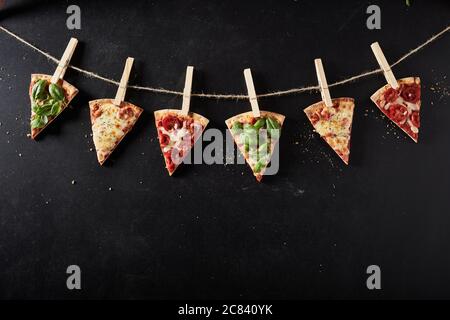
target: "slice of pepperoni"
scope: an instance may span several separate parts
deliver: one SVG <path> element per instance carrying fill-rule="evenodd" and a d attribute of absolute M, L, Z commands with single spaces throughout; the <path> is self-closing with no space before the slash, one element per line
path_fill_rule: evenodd
<path fill-rule="evenodd" d="M 119 118 L 124 119 L 122 120 L 127 120 L 134 116 L 134 111 L 132 107 L 124 107 L 120 109 L 119 114 Z"/>
<path fill-rule="evenodd" d="M 172 129 L 173 129 L 174 125 L 174 117 L 171 116 L 167 116 L 162 119 L 162 124 L 165 130 L 168 131 Z"/>
<path fill-rule="evenodd" d="M 399 124 L 403 124 L 406 120 L 408 115 L 408 110 L 406 106 L 399 104 L 391 104 L 388 110 L 388 115 L 390 119 Z"/>
<path fill-rule="evenodd" d="M 171 151 L 169 150 L 170 151 L 163 152 L 164 158 L 167 160 L 165 161 L 171 162 Z"/>
<path fill-rule="evenodd" d="M 410 120 L 411 119 L 412 124 L 417 128 L 421 127 L 420 126 L 420 116 L 419 112 L 415 111 L 411 114 Z"/>
<path fill-rule="evenodd" d="M 172 160 L 171 155 L 171 151 L 163 152 L 166 164 L 166 168 L 172 173 L 175 169 L 175 165 Z"/>
<path fill-rule="evenodd" d="M 101 116 L 102 112 L 101 108 L 100 110 L 100 106 L 99 104 L 95 104 L 92 109 L 92 114 L 93 118 L 97 118 Z"/>
<path fill-rule="evenodd" d="M 175 164 L 172 162 L 168 163 L 167 162 L 166 166 L 169 171 L 170 172 L 172 173 L 175 169 Z"/>
<path fill-rule="evenodd" d="M 314 113 L 310 115 L 310 120 L 314 126 L 320 119 L 320 116 L 316 113 Z"/>
<path fill-rule="evenodd" d="M 384 96 L 384 100 L 389 103 L 395 102 L 395 101 L 399 96 L 399 95 L 398 91 L 392 88 L 389 88 L 385 91 Z"/>
<path fill-rule="evenodd" d="M 331 115 L 329 111 L 325 108 L 321 111 L 320 115 L 322 119 L 326 121 L 330 119 Z"/>
<path fill-rule="evenodd" d="M 417 103 L 420 99 L 421 92 L 420 91 L 420 86 L 414 83 L 415 84 L 405 85 L 407 84 L 402 85 L 401 90 L 401 95 L 404 100 L 411 103 Z"/>
<path fill-rule="evenodd" d="M 189 129 L 193 123 L 193 119 L 190 118 L 186 120 L 185 123 L 185 128 Z"/>
<path fill-rule="evenodd" d="M 175 127 L 176 128 L 181 128 L 182 126 L 182 121 L 175 117 L 176 116 L 168 115 L 162 119 L 162 124 L 165 130 L 167 131 L 171 130 Z"/>
<path fill-rule="evenodd" d="M 164 134 L 160 134 L 159 137 L 159 139 L 161 147 L 163 147 L 167 146 L 170 142 L 170 137 L 168 135 Z"/>

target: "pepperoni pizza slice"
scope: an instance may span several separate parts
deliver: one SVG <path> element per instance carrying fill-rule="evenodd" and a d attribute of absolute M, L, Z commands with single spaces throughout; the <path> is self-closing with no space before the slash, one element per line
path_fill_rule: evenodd
<path fill-rule="evenodd" d="M 274 150 L 280 138 L 281 130 L 285 117 L 280 114 L 264 111 L 260 111 L 260 117 L 254 117 L 252 112 L 243 113 L 226 120 L 226 124 L 231 133 L 235 142 L 246 161 L 252 170 L 254 175 L 258 182 L 261 182 L 265 172 L 272 158 Z"/>
<path fill-rule="evenodd" d="M 384 86 L 371 96 L 371 99 L 383 113 L 417 143 L 418 139 L 420 124 L 421 93 L 420 78 L 416 77 L 411 77 L 398 80 L 399 88 L 394 90 L 389 84 Z"/>
<path fill-rule="evenodd" d="M 64 80 L 60 80 L 57 84 L 51 84 L 50 81 L 52 76 L 43 74 L 32 74 L 29 89 L 29 95 L 31 103 L 31 118 L 30 122 L 31 132 L 31 138 L 34 139 L 53 121 L 66 109 L 69 104 L 78 93 L 78 89 Z"/>
<path fill-rule="evenodd" d="M 329 145 L 348 166 L 349 161 L 351 133 L 354 109 L 354 100 L 351 98 L 338 98 L 332 100 L 333 104 L 331 107 L 327 107 L 323 101 L 319 102 L 308 107 L 304 111 L 316 131 Z"/>
<path fill-rule="evenodd" d="M 172 176 L 175 171 L 187 156 L 194 145 L 205 129 L 209 121 L 208 119 L 198 114 L 190 112 L 188 115 L 182 115 L 181 110 L 171 109 L 163 109 L 154 112 L 156 126 L 160 145 L 169 175 Z"/>
<path fill-rule="evenodd" d="M 98 160 L 101 166 L 104 163 L 124 137 L 132 128 L 142 113 L 143 109 L 127 102 L 122 102 L 120 107 L 113 104 L 114 100 L 112 99 L 100 99 L 89 102 L 91 122 L 92 126 L 93 138 Z"/>

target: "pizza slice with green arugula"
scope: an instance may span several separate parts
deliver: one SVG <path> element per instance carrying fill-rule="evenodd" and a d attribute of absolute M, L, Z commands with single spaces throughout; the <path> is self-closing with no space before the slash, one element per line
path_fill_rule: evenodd
<path fill-rule="evenodd" d="M 252 170 L 254 175 L 258 182 L 261 181 L 268 166 L 272 158 L 274 150 L 279 140 L 282 126 L 285 118 L 283 115 L 271 112 L 264 111 L 260 111 L 260 117 L 254 117 L 252 112 L 243 113 L 226 120 L 226 124 L 230 131 L 237 146 Z"/>

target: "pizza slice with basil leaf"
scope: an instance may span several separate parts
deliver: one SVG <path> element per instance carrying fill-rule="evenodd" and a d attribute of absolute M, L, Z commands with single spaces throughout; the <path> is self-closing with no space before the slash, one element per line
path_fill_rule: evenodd
<path fill-rule="evenodd" d="M 182 115 L 181 110 L 171 109 L 166 109 L 162 110 L 154 111 L 155 118 L 155 122 L 158 134 L 158 137 L 161 149 L 169 175 L 171 176 L 186 157 L 205 129 L 209 121 L 208 119 L 198 114 L 190 112 L 188 115 Z"/>
<path fill-rule="evenodd" d="M 92 127 L 93 138 L 98 160 L 101 166 L 105 162 L 118 145 L 130 130 L 131 130 L 141 114 L 143 110 L 139 107 L 127 102 L 122 102 L 120 107 L 116 106 L 113 99 L 100 99 L 89 102 L 91 123 Z"/>
<path fill-rule="evenodd" d="M 246 161 L 252 170 L 254 175 L 258 182 L 261 181 L 270 162 L 275 148 L 280 138 L 281 130 L 285 117 L 280 114 L 264 111 L 260 111 L 260 117 L 254 117 L 252 112 L 243 113 L 226 120 L 226 124 L 231 133 L 235 142 Z"/>
<path fill-rule="evenodd" d="M 371 99 L 383 113 L 417 143 L 419 134 L 420 123 L 421 95 L 420 78 L 416 77 L 411 77 L 398 80 L 399 88 L 395 89 L 388 85 L 384 86 L 371 96 Z"/>
<path fill-rule="evenodd" d="M 31 129 L 31 138 L 35 139 L 40 132 L 41 132 L 65 109 L 76 95 L 79 90 L 64 80 L 60 80 L 57 84 L 52 84 L 50 81 L 52 76 L 41 74 L 33 74 L 31 77 L 31 81 L 29 89 L 29 93 L 31 104 L 31 119 L 30 123 Z"/>
<path fill-rule="evenodd" d="M 338 98 L 332 100 L 333 105 L 331 107 L 327 107 L 323 101 L 319 102 L 308 107 L 304 111 L 317 133 L 318 133 L 348 166 L 349 161 L 350 149 L 351 133 L 354 109 L 354 99 L 350 98 Z"/>

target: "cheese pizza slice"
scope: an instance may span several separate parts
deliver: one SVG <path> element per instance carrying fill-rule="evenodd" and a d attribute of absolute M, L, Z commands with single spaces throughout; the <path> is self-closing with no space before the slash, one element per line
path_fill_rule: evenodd
<path fill-rule="evenodd" d="M 226 120 L 226 124 L 231 133 L 235 142 L 246 161 L 252 170 L 254 175 L 258 182 L 261 181 L 268 166 L 271 160 L 276 146 L 280 138 L 281 130 L 285 117 L 280 114 L 264 111 L 260 111 L 260 117 L 254 117 L 252 112 L 243 113 Z"/>
<path fill-rule="evenodd" d="M 76 95 L 79 90 L 67 82 L 62 80 L 55 84 L 51 84 L 50 81 L 52 76 L 43 74 L 32 74 L 29 89 L 29 94 L 31 105 L 31 117 L 30 121 L 31 131 L 31 138 L 34 139 L 53 121 L 64 111 Z"/>
<path fill-rule="evenodd" d="M 338 98 L 332 100 L 334 106 L 327 107 L 323 101 L 319 102 L 308 107 L 304 111 L 317 133 L 322 137 L 347 165 L 349 162 L 351 133 L 354 109 L 354 100 L 351 98 Z"/>
<path fill-rule="evenodd" d="M 209 121 L 208 119 L 198 114 L 190 112 L 188 115 L 182 115 L 181 110 L 171 109 L 163 109 L 154 112 L 156 126 L 161 149 L 169 175 L 172 176 L 175 171 L 187 156 L 197 140 L 199 139 L 206 127 Z"/>
<path fill-rule="evenodd" d="M 411 77 L 398 80 L 399 88 L 394 90 L 390 85 L 386 85 L 378 90 L 376 93 L 371 96 L 371 99 L 383 113 L 417 143 L 418 139 L 420 124 L 421 95 L 420 78 L 416 77 Z"/>
<path fill-rule="evenodd" d="M 89 102 L 91 123 L 92 127 L 93 138 L 98 160 L 101 166 L 104 163 L 127 133 L 131 130 L 141 114 L 143 109 L 127 102 L 122 102 L 120 107 L 113 104 L 114 99 L 100 99 Z"/>

